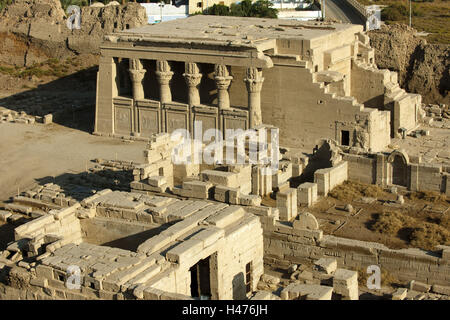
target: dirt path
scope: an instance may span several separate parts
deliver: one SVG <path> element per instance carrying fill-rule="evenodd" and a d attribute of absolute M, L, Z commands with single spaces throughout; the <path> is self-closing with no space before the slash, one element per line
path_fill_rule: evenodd
<path fill-rule="evenodd" d="M 55 176 L 68 172 L 73 173 L 80 172 L 93 165 L 90 161 L 96 158 L 113 159 L 143 161 L 142 153 L 146 143 L 142 142 L 126 142 L 116 139 L 95 136 L 83 131 L 72 129 L 56 124 L 47 125 L 37 124 L 33 125 L 12 123 L 2 123 L 0 127 L 0 200 L 4 201 L 17 192 L 18 188 L 22 191 L 36 183 L 36 179 Z"/>

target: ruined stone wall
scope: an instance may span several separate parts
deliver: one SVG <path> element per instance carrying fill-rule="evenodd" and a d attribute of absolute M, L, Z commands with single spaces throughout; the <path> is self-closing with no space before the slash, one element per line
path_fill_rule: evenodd
<path fill-rule="evenodd" d="M 352 96 L 356 98 L 358 102 L 363 103 L 366 107 L 381 108 L 384 106 L 384 102 L 385 84 L 388 80 L 390 71 L 386 70 L 376 70 L 376 71 L 360 67 L 357 63 L 352 63 L 351 93 Z"/>
<path fill-rule="evenodd" d="M 348 163 L 345 161 L 343 161 L 338 164 L 332 167 L 317 170 L 314 174 L 314 181 L 318 187 L 318 194 L 323 195 L 327 195 L 329 191 L 331 191 L 335 186 L 339 185 L 348 179 Z"/>
<path fill-rule="evenodd" d="M 361 119 L 368 118 L 370 109 L 366 111 L 361 111 L 360 105 L 350 97 L 344 98 L 334 97 L 325 91 L 321 84 L 314 81 L 311 71 L 305 67 L 276 64 L 273 68 L 263 70 L 264 81 L 261 93 L 263 123 L 268 123 L 280 128 L 280 144 L 292 147 L 311 148 L 316 145 L 318 140 L 322 138 L 328 138 L 340 140 L 340 129 L 347 130 L 354 130 L 366 132 L 370 135 L 366 126 L 363 122 L 359 123 L 355 120 L 355 114 L 359 114 Z M 231 68 L 234 78 L 230 88 L 230 100 L 232 106 L 247 106 L 247 92 L 243 82 L 244 72 L 238 68 Z M 368 149 L 370 137 L 366 139 L 360 139 L 351 135 L 351 142 L 355 145 L 364 144 Z M 378 137 L 374 136 L 374 142 L 377 138 L 379 143 L 373 146 L 374 150 L 383 144 L 388 145 L 388 137 Z M 374 117 L 383 117 L 381 113 L 370 118 L 371 122 Z"/>
<path fill-rule="evenodd" d="M 441 165 L 433 164 L 411 164 L 409 172 L 410 189 L 418 191 L 428 191 L 441 192 L 445 193 L 449 196 L 448 188 L 444 188 L 450 184 L 449 174 L 444 174 L 443 169 L 445 169 Z"/>
<path fill-rule="evenodd" d="M 412 249 L 392 250 L 381 244 L 348 239 L 322 234 L 321 230 L 300 230 L 287 226 L 282 226 L 276 223 L 272 224 L 266 221 L 263 225 L 264 231 L 264 262 L 275 267 L 287 267 L 292 264 L 305 263 L 311 263 L 323 257 L 332 257 L 337 259 L 338 267 L 344 267 L 353 269 L 366 268 L 370 265 L 377 265 L 386 270 L 401 281 L 409 281 L 413 279 L 431 284 L 446 285 L 450 284 L 450 248 L 442 246 L 439 253 L 435 253 L 418 249 Z"/>
<path fill-rule="evenodd" d="M 151 288 L 162 289 L 167 291 L 190 296 L 190 286 L 191 282 L 190 273 L 190 269 L 194 264 L 203 259 L 210 257 L 211 289 L 213 295 L 212 299 L 246 299 L 245 282 L 245 272 L 246 264 L 252 262 L 252 290 L 255 290 L 260 277 L 263 273 L 263 242 L 262 229 L 258 218 L 252 215 L 248 215 L 241 221 L 230 228 L 226 235 L 222 235 L 222 237 L 207 247 L 196 249 L 197 246 L 195 236 L 186 249 L 189 250 L 189 254 L 180 254 L 178 262 L 179 266 L 174 270 L 169 270 L 157 281 L 151 284 Z"/>
<path fill-rule="evenodd" d="M 389 154 L 379 154 L 377 157 L 373 154 L 357 154 L 343 153 L 343 159 L 348 162 L 348 166 L 349 180 L 357 181 L 372 184 L 376 184 L 384 186 L 394 183 L 392 173 L 393 168 L 391 163 L 388 162 Z M 449 168 L 439 164 L 417 163 L 410 161 L 404 164 L 406 175 L 406 179 L 403 183 L 410 191 L 431 191 L 450 195 L 449 188 L 450 181 Z"/>
<path fill-rule="evenodd" d="M 80 221 L 76 215 L 76 210 L 78 206 L 74 206 L 57 211 L 55 209 L 52 214 L 45 215 L 32 221 L 20 226 L 15 229 L 15 241 L 25 238 L 41 238 L 44 243 L 44 236 L 50 234 L 58 237 L 66 243 L 74 242 L 77 243 L 81 242 L 81 228 Z"/>
<path fill-rule="evenodd" d="M 359 155 L 353 155 L 344 153 L 343 158 L 348 164 L 348 176 L 349 180 L 351 180 L 369 184 L 376 184 L 376 160 L 365 156 Z"/>
<path fill-rule="evenodd" d="M 117 219 L 95 217 L 88 219 L 82 219 L 81 222 L 83 241 L 94 244 L 119 247 L 130 249 L 135 249 L 141 243 L 158 233 L 158 229 L 151 225 L 144 223 L 125 221 Z"/>
<path fill-rule="evenodd" d="M 105 300 L 134 300 L 138 299 L 155 300 L 183 300 L 192 299 L 190 296 L 169 292 L 165 290 L 150 288 L 146 289 L 142 295 L 136 296 L 130 293 L 120 292 L 111 292 L 98 288 L 90 288 L 89 282 L 83 283 L 80 289 L 69 289 L 63 282 L 58 279 L 58 272 L 62 275 L 61 271 L 50 267 L 42 268 L 42 265 L 37 272 L 36 276 L 32 276 L 30 271 L 22 267 L 14 267 L 9 273 L 7 277 L 0 282 L 0 300 L 96 300 L 100 299 Z"/>

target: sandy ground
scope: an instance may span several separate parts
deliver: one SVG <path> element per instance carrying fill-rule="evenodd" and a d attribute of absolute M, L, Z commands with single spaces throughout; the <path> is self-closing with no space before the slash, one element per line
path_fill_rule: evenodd
<path fill-rule="evenodd" d="M 36 184 L 38 180 L 59 175 L 67 172 L 72 173 L 82 172 L 88 167 L 94 166 L 91 160 L 97 158 L 143 161 L 142 153 L 146 142 L 127 142 L 117 139 L 95 136 L 83 131 L 66 127 L 56 124 L 45 125 L 39 124 L 2 123 L 0 127 L 0 200 L 3 201 L 16 194 L 18 190 L 23 191 Z"/>
<path fill-rule="evenodd" d="M 430 136 L 421 136 L 417 138 L 409 136 L 404 139 L 395 138 L 391 140 L 391 145 L 397 148 L 403 149 L 407 152 L 409 156 L 421 157 L 422 162 L 427 163 L 432 163 L 450 165 L 450 119 L 444 119 L 441 121 L 435 121 L 432 126 L 421 124 L 417 130 L 425 130 L 430 132 Z"/>

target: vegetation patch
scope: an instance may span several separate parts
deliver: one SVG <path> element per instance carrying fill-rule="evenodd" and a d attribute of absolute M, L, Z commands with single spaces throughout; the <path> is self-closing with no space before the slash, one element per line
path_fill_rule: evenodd
<path fill-rule="evenodd" d="M 419 191 L 421 192 L 411 192 L 407 194 L 407 198 L 411 200 L 422 200 L 433 203 L 442 203 L 447 204 L 448 202 L 445 195 L 435 192 L 427 191 L 423 192 Z"/>
<path fill-rule="evenodd" d="M 44 62 L 40 63 L 36 63 L 30 66 L 25 67 L 11 66 L 0 66 L 0 73 L 8 75 L 13 77 L 25 79 L 26 78 L 35 77 L 39 79 L 46 77 L 58 78 L 66 76 L 71 73 L 73 69 L 78 70 L 82 66 L 78 60 L 69 58 L 63 61 L 61 61 L 55 58 L 51 58 Z"/>
<path fill-rule="evenodd" d="M 385 192 L 378 186 L 374 185 L 370 185 L 352 181 L 345 181 L 344 183 L 336 187 L 330 191 L 328 195 L 338 200 L 346 202 L 350 202 L 354 200 L 358 199 L 362 197 L 371 197 L 376 198 L 382 196 Z"/>
<path fill-rule="evenodd" d="M 273 4 L 268 0 L 258 0 L 252 3 L 252 0 L 244 0 L 238 3 L 233 3 L 229 6 L 221 4 L 215 4 L 202 12 L 197 12 L 197 14 L 226 16 L 249 17 L 272 18 L 277 18 L 278 13 L 277 9 L 273 8 Z"/>
<path fill-rule="evenodd" d="M 412 27 L 420 31 L 431 33 L 425 38 L 431 43 L 450 44 L 450 1 L 446 0 L 413 0 L 411 8 L 412 23 Z M 409 0 L 357 0 L 364 5 L 381 5 L 386 6 L 381 13 L 383 21 L 387 24 L 398 23 L 409 24 Z"/>
<path fill-rule="evenodd" d="M 381 282 L 381 286 L 384 287 L 389 286 L 396 285 L 400 283 L 400 281 L 385 269 L 381 267 L 381 276 L 380 274 Z M 368 286 L 367 285 L 367 281 L 371 274 L 367 273 L 367 269 L 365 268 L 357 268 L 358 276 L 358 282 L 359 286 L 364 287 Z"/>
<path fill-rule="evenodd" d="M 371 229 L 382 234 L 401 237 L 411 245 L 422 249 L 433 250 L 436 245 L 450 245 L 449 217 L 443 217 L 432 222 L 426 222 L 407 215 L 405 212 L 397 211 L 389 211 L 376 215 L 375 222 L 372 226 Z"/>

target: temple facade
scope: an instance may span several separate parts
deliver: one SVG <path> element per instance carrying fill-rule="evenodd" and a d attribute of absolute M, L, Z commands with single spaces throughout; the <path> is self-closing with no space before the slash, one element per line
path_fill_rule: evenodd
<path fill-rule="evenodd" d="M 298 148 L 312 148 L 320 138 L 332 139 L 341 145 L 377 152 L 382 151 L 397 134 L 416 128 L 420 104 L 420 96 L 406 93 L 398 86 L 396 73 L 377 69 L 369 40 L 359 25 L 288 21 L 252 18 L 220 17 L 220 24 L 214 16 L 194 16 L 189 18 L 118 32 L 106 37 L 102 46 L 98 77 L 95 133 L 122 137 L 149 138 L 153 133 L 169 132 L 182 128 L 193 131 L 196 121 L 201 121 L 203 130 L 214 128 L 224 132 L 228 129 L 248 129 L 264 123 L 280 127 L 282 145 Z"/>

